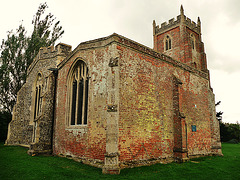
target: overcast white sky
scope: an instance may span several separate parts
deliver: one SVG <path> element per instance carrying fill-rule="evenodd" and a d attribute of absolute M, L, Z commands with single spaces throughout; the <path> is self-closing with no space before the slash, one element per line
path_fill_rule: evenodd
<path fill-rule="evenodd" d="M 217 108 L 217 111 L 223 111 L 223 121 L 235 123 L 236 121 L 240 121 L 240 47 L 240 0 L 44 0 L 0 0 L 0 40 L 6 39 L 7 31 L 16 29 L 22 21 L 28 32 L 30 33 L 32 29 L 31 23 L 32 19 L 38 8 L 39 4 L 46 1 L 49 7 L 48 11 L 52 13 L 61 23 L 65 32 L 63 36 L 59 41 L 73 46 L 73 49 L 81 42 L 107 36 L 115 32 L 126 37 L 152 48 L 153 47 L 152 30 L 152 22 L 155 18 L 157 25 L 180 14 L 180 5 L 183 4 L 185 15 L 196 22 L 199 15 L 202 23 L 202 38 L 205 45 L 205 51 L 207 55 L 208 67 L 210 71 L 212 87 L 216 96 L 216 102 L 220 100 L 222 101 L 221 105 Z"/>

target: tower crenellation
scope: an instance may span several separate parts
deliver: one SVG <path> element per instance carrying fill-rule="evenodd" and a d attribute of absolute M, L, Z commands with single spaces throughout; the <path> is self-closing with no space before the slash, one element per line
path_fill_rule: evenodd
<path fill-rule="evenodd" d="M 27 73 L 28 74 L 39 60 L 50 59 L 51 59 L 57 56 L 61 57 L 63 57 L 58 59 L 63 59 L 65 57 L 71 52 L 72 48 L 72 46 L 62 43 L 60 43 L 55 46 L 43 47 L 40 48 L 38 53 L 31 64 L 28 68 Z M 59 61 L 56 63 L 60 63 Z"/>
<path fill-rule="evenodd" d="M 178 18 L 177 19 L 173 18 L 168 21 L 168 23 L 166 22 L 161 23 L 161 27 L 159 27 L 155 22 L 154 30 L 155 34 L 154 35 L 165 32 L 175 27 L 175 26 L 179 26 L 181 23 L 185 25 L 194 31 L 199 34 L 201 33 L 201 25 L 199 17 L 198 19 L 198 23 L 197 23 L 193 21 L 189 18 L 184 15 L 183 18 L 184 19 L 181 19 L 181 15 L 180 15 L 176 17 Z"/>
<path fill-rule="evenodd" d="M 59 44 L 54 47 L 55 46 L 43 47 L 40 48 L 38 53 L 35 59 L 41 59 L 50 58 L 57 55 L 68 55 L 71 50 L 71 46 L 66 44 L 60 43 Z"/>
<path fill-rule="evenodd" d="M 173 28 L 173 27 L 178 25 L 180 22 L 180 17 L 179 15 L 175 21 L 175 18 L 170 19 L 167 24 L 167 22 L 165 22 L 161 23 L 161 27 L 158 26 L 160 25 L 156 25 L 155 27 L 153 27 L 155 30 L 155 34 L 157 34 L 167 31 L 169 29 Z"/>
<path fill-rule="evenodd" d="M 206 64 L 206 60 L 203 43 L 201 39 L 201 22 L 198 16 L 196 23 L 189 18 L 184 15 L 184 10 L 182 5 L 180 9 L 180 13 L 175 20 L 175 18 L 170 19 L 168 22 L 163 22 L 159 27 L 154 20 L 153 25 L 154 50 L 169 56 L 176 60 L 180 61 L 190 66 L 199 70 L 206 71 L 207 69 Z"/>

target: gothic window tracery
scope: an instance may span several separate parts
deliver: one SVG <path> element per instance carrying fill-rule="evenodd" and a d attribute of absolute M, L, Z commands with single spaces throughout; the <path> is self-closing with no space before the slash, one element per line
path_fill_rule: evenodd
<path fill-rule="evenodd" d="M 69 111 L 70 109 L 69 118 L 69 125 L 73 126 L 74 125 L 86 125 L 87 123 L 88 100 L 88 83 L 89 85 L 88 69 L 84 61 L 78 61 L 72 73 L 69 85 L 70 87 L 69 91 L 70 95 L 69 97 L 70 99 L 70 104 Z"/>

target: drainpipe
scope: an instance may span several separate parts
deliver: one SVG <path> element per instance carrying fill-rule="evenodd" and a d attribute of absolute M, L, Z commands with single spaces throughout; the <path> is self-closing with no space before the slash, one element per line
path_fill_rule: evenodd
<path fill-rule="evenodd" d="M 52 71 L 52 72 L 54 76 L 54 90 L 53 101 L 53 105 L 52 118 L 52 122 L 51 137 L 51 142 L 52 154 L 53 152 L 53 138 L 54 132 L 55 118 L 55 114 L 56 98 L 57 82 L 58 73 L 58 69 L 56 68 L 49 68 L 48 70 Z"/>

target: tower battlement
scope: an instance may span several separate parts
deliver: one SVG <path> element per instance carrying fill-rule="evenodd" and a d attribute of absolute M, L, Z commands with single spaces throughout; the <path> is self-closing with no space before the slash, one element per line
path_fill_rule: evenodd
<path fill-rule="evenodd" d="M 43 47 L 40 48 L 38 53 L 35 59 L 34 58 L 34 62 L 36 58 L 37 61 L 37 59 L 41 59 L 50 58 L 57 55 L 63 55 L 67 56 L 71 51 L 71 48 L 73 48 L 69 45 L 61 43 L 59 43 L 59 44 L 54 47 L 55 46 Z"/>
<path fill-rule="evenodd" d="M 168 22 L 163 22 L 160 26 L 156 24 L 155 19 L 153 22 L 153 30 L 154 46 L 154 50 L 169 56 L 176 60 L 180 61 L 197 69 L 206 72 L 207 70 L 206 63 L 206 59 L 204 51 L 204 45 L 201 39 L 201 22 L 198 16 L 197 23 L 193 21 L 189 18 L 184 15 L 184 10 L 182 5 L 180 9 L 180 14 L 175 18 L 170 19 Z"/>
<path fill-rule="evenodd" d="M 29 67 L 27 73 L 27 75 L 39 60 L 49 59 L 53 58 L 57 56 L 62 56 L 66 57 L 71 51 L 72 50 L 72 46 L 63 43 L 59 43 L 59 44 L 55 46 L 43 47 L 40 48 L 38 53 Z"/>
<path fill-rule="evenodd" d="M 155 20 L 153 22 L 153 33 L 154 35 L 163 33 L 169 30 L 174 28 L 175 27 L 180 26 L 181 24 L 186 26 L 193 30 L 194 31 L 199 34 L 201 33 L 201 24 L 200 19 L 198 16 L 198 21 L 197 23 L 193 21 L 189 18 L 185 16 L 183 10 L 182 5 L 181 8 L 181 14 L 177 16 L 177 19 L 173 18 L 168 21 L 168 24 L 167 22 L 163 22 L 160 28 L 158 24 L 157 26 Z"/>

